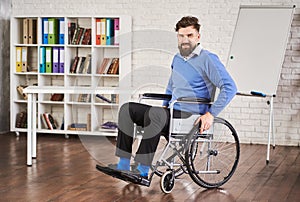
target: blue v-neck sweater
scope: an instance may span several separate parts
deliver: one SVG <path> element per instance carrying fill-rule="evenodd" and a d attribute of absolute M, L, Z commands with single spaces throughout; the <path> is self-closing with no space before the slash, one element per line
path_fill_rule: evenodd
<path fill-rule="evenodd" d="M 174 56 L 172 64 L 172 71 L 165 94 L 171 94 L 172 96 L 171 102 L 181 97 L 189 97 L 206 98 L 212 100 L 215 92 L 215 87 L 219 88 L 220 92 L 217 98 L 211 106 L 190 104 L 180 104 L 178 103 L 174 105 L 174 109 L 196 113 L 205 114 L 208 110 L 213 116 L 217 116 L 222 111 L 235 95 L 237 91 L 235 83 L 217 56 L 209 51 L 202 49 L 199 55 L 195 55 L 187 60 L 180 56 L 179 53 Z M 164 102 L 163 106 L 168 106 L 169 102 Z"/>

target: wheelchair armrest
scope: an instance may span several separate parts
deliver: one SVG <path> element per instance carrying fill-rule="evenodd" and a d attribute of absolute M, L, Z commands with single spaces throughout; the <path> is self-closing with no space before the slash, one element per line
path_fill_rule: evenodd
<path fill-rule="evenodd" d="M 207 99 L 208 98 L 204 98 L 188 97 L 180 97 L 182 98 L 178 98 L 177 101 L 180 102 L 194 103 L 197 104 L 212 104 L 211 100 Z"/>
<path fill-rule="evenodd" d="M 162 100 L 171 100 L 172 96 L 173 95 L 167 94 L 151 93 L 145 93 L 141 95 L 141 98 L 143 99 L 147 99 Z"/>

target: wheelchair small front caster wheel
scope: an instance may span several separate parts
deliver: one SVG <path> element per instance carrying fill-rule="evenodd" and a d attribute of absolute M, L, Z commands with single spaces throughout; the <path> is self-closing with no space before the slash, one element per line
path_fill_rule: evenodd
<path fill-rule="evenodd" d="M 175 183 L 175 179 L 174 172 L 172 171 L 168 171 L 164 173 L 161 178 L 160 184 L 161 190 L 165 193 L 171 193 L 171 192 L 174 187 Z"/>

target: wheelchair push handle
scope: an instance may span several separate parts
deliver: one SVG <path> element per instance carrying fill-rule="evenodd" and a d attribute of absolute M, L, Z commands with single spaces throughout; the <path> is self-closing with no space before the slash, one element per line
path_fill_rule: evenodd
<path fill-rule="evenodd" d="M 142 99 L 148 99 L 163 100 L 171 100 L 172 96 L 173 95 L 167 94 L 151 93 L 145 93 L 140 96 Z"/>

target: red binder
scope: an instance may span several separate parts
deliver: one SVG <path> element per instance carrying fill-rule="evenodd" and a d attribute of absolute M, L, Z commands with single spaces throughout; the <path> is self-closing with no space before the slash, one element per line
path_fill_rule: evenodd
<path fill-rule="evenodd" d="M 96 45 L 101 45 L 101 19 L 96 19 Z"/>

